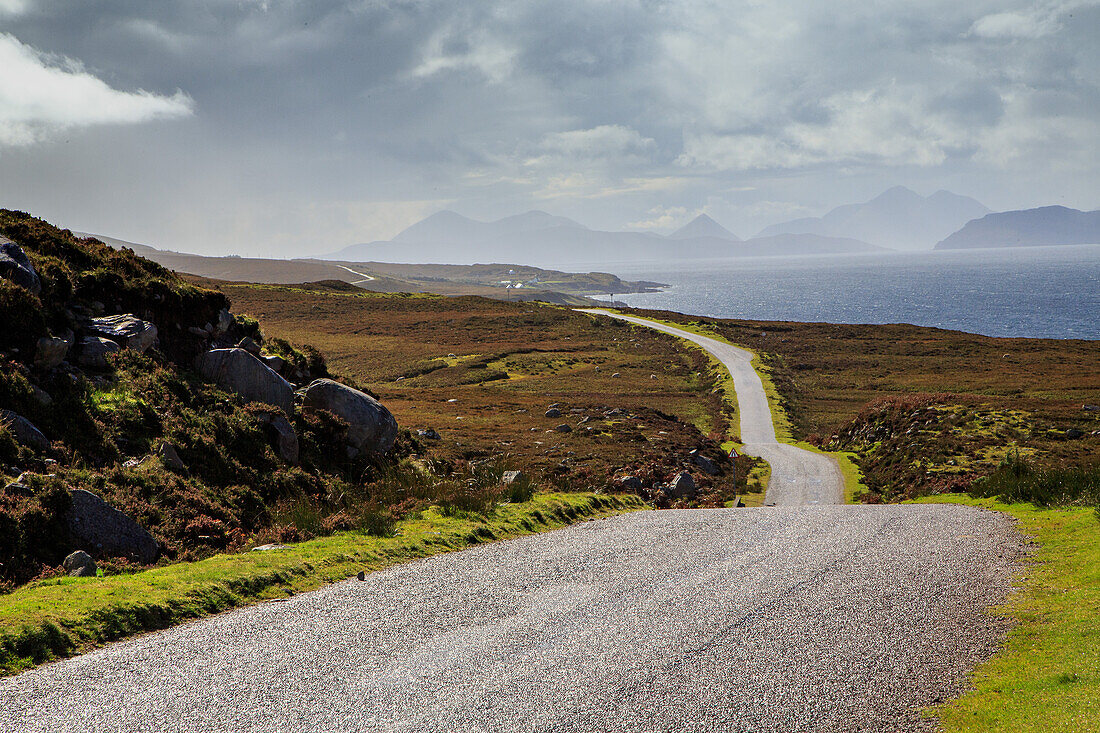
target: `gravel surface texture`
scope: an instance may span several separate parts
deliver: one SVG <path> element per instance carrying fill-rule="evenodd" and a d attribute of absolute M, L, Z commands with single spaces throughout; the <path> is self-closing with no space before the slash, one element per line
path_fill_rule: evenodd
<path fill-rule="evenodd" d="M 920 709 L 957 693 L 968 669 L 995 651 L 1006 625 L 985 611 L 1003 600 L 1022 544 L 1010 520 L 1001 514 L 955 506 L 831 506 L 641 512 L 419 561 L 282 601 L 256 605 L 122 643 L 0 681 L 0 720 L 8 730 L 93 733 L 103 731 L 901 731 L 935 729 Z"/>
<path fill-rule="evenodd" d="M 762 383 L 751 363 L 754 356 L 751 352 L 724 342 L 645 319 L 623 315 L 600 309 L 580 309 L 585 312 L 613 317 L 679 337 L 697 344 L 718 358 L 728 369 L 734 381 L 740 418 L 740 433 L 745 454 L 763 457 L 771 466 L 771 476 L 765 496 L 765 503 L 775 505 L 844 504 L 844 479 L 836 462 L 828 456 L 777 442 L 770 410 Z"/>

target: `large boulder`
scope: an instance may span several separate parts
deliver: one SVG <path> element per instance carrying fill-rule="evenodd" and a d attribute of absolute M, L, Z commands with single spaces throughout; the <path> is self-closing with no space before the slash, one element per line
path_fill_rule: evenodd
<path fill-rule="evenodd" d="M 10 430 L 17 441 L 35 450 L 44 451 L 50 447 L 49 441 L 41 431 L 30 421 L 18 414 L 6 409 L 0 409 L 0 423 Z"/>
<path fill-rule="evenodd" d="M 25 288 L 37 296 L 41 291 L 41 281 L 23 249 L 19 245 L 0 235 L 0 276 L 12 282 Z"/>
<path fill-rule="evenodd" d="M 250 353 L 240 348 L 212 349 L 200 355 L 196 360 L 196 369 L 206 378 L 212 381 L 225 390 L 236 393 L 249 402 L 260 402 L 278 407 L 288 414 L 293 412 L 293 388 L 287 381 Z"/>
<path fill-rule="evenodd" d="M 150 322 L 142 320 L 131 314 L 122 314 L 90 319 L 90 329 L 128 349 L 143 352 L 155 344 L 158 333 L 156 326 Z"/>
<path fill-rule="evenodd" d="M 81 339 L 79 352 L 78 363 L 83 366 L 92 368 L 103 369 L 107 367 L 108 363 L 106 358 L 107 354 L 120 351 L 121 347 L 116 342 L 100 336 L 89 336 Z"/>
<path fill-rule="evenodd" d="M 83 489 L 71 491 L 71 505 L 64 517 L 71 535 L 82 544 L 94 549 L 98 555 L 123 556 L 147 565 L 155 560 L 158 553 L 158 545 L 152 535 L 131 518 L 108 504 L 99 496 Z"/>
<path fill-rule="evenodd" d="M 355 449 L 384 454 L 393 446 L 398 430 L 397 422 L 389 410 L 372 397 L 360 391 L 329 379 L 313 380 L 304 391 L 304 408 L 309 409 L 320 409 L 329 411 L 349 423 L 348 441 Z"/>

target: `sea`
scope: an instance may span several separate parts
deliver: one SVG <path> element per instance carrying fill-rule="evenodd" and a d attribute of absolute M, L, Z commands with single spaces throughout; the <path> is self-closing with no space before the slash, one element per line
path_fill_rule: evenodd
<path fill-rule="evenodd" d="M 633 307 L 663 309 L 713 317 L 765 320 L 865 324 L 906 323 L 1001 337 L 1018 337 L 1100 340 L 1100 245 L 884 253 L 847 255 L 738 258 L 607 265 L 605 269 L 629 280 L 649 280 L 670 284 L 659 293 L 614 294 L 614 299 Z"/>

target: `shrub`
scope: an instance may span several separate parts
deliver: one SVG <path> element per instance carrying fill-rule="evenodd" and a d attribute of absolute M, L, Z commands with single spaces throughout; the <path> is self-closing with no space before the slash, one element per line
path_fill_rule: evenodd
<path fill-rule="evenodd" d="M 970 492 L 973 496 L 996 497 L 1005 502 L 1029 502 L 1039 506 L 1064 505 L 1100 506 L 1100 463 L 1090 465 L 1070 467 L 1038 467 L 1014 453 L 1007 456 L 991 474 L 974 482 Z"/>

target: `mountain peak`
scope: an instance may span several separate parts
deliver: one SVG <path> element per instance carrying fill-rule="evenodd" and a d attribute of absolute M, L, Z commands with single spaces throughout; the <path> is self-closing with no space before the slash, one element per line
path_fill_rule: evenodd
<path fill-rule="evenodd" d="M 708 215 L 704 213 L 695 217 L 692 221 L 670 234 L 668 238 L 677 239 L 683 239 L 705 237 L 724 239 L 732 241 L 740 241 L 739 238 Z"/>

